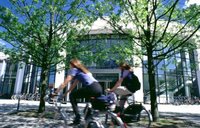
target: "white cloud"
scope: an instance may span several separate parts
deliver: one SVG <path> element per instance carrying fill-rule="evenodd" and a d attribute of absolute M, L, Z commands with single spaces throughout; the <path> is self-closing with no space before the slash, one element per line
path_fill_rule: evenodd
<path fill-rule="evenodd" d="M 195 4 L 200 5 L 200 0 L 187 0 L 189 1 L 186 0 L 186 6 L 188 6 L 192 4 Z"/>

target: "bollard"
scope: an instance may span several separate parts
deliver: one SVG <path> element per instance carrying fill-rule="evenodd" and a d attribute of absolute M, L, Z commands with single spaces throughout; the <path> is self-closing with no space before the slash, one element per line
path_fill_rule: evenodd
<path fill-rule="evenodd" d="M 17 113 L 19 111 L 20 103 L 20 96 L 18 96 L 18 102 L 17 109 Z"/>

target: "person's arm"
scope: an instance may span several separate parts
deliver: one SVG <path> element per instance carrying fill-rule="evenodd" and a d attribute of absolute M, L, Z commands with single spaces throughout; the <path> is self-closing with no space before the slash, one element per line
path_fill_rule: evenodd
<path fill-rule="evenodd" d="M 66 87 L 69 82 L 73 79 L 73 76 L 69 75 L 65 78 L 64 82 L 58 87 L 58 89 L 54 92 L 56 93 L 61 92 L 59 91 Z"/>
<path fill-rule="evenodd" d="M 112 92 L 113 91 L 118 87 L 120 86 L 124 78 L 120 78 L 113 87 L 114 88 L 109 89 L 108 91 Z"/>
<path fill-rule="evenodd" d="M 70 87 L 65 94 L 66 95 L 70 92 L 76 87 L 79 82 L 77 79 L 76 79 Z"/>

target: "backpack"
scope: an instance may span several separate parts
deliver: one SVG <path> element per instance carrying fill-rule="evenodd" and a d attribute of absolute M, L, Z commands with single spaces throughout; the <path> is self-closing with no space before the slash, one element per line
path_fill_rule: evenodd
<path fill-rule="evenodd" d="M 132 72 L 130 72 L 124 79 L 122 83 L 122 86 L 125 86 L 130 92 L 134 93 L 138 90 L 140 89 L 141 85 L 139 80 L 137 76 Z"/>

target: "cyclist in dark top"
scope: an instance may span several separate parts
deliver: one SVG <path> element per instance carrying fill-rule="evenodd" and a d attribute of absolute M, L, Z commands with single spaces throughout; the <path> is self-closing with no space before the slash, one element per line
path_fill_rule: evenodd
<path fill-rule="evenodd" d="M 122 83 L 126 76 L 127 78 L 128 76 L 131 72 L 133 72 L 131 68 L 128 64 L 122 62 L 122 63 L 119 64 L 119 67 L 121 71 L 121 75 L 117 82 L 115 84 L 110 90 L 110 88 L 106 89 L 108 92 L 114 92 L 116 94 L 120 96 L 119 103 L 117 107 L 119 108 L 117 109 L 123 110 L 125 103 L 127 99 L 127 95 L 134 94 L 131 91 L 126 88 L 126 86 L 122 86 Z"/>
<path fill-rule="evenodd" d="M 70 93 L 70 96 L 69 96 L 75 116 L 75 118 L 73 122 L 73 124 L 77 124 L 80 123 L 80 116 L 78 108 L 76 99 L 82 98 L 99 97 L 103 93 L 102 88 L 98 81 L 93 77 L 91 72 L 77 59 L 72 59 L 70 62 L 70 69 L 67 76 L 64 81 L 55 92 L 57 93 L 62 89 L 67 86 L 70 81 L 73 81 L 69 89 L 65 94 Z M 74 90 L 74 89 L 78 83 L 79 82 L 83 83 L 82 84 L 82 87 L 76 90 Z"/>

